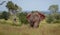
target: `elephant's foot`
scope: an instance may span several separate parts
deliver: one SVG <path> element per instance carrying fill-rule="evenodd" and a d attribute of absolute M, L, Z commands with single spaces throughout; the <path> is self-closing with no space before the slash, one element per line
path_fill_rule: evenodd
<path fill-rule="evenodd" d="M 29 25 L 32 27 L 33 27 L 33 25 Z"/>
<path fill-rule="evenodd" d="M 34 22 L 31 22 L 30 25 L 32 27 L 34 27 Z"/>

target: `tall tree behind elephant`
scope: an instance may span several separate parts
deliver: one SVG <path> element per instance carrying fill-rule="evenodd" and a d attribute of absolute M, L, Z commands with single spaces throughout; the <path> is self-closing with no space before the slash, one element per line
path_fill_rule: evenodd
<path fill-rule="evenodd" d="M 6 6 L 9 12 L 13 17 L 12 16 L 14 24 L 16 24 L 17 20 L 16 22 L 17 18 L 16 15 L 18 12 L 19 6 L 18 5 L 13 3 L 12 1 L 8 1 L 7 5 Z"/>
<path fill-rule="evenodd" d="M 45 17 L 46 16 L 37 11 L 32 12 L 34 13 L 28 13 L 27 15 L 27 19 L 30 24 L 30 26 L 35 28 L 39 27 L 40 20 L 41 22 Z"/>

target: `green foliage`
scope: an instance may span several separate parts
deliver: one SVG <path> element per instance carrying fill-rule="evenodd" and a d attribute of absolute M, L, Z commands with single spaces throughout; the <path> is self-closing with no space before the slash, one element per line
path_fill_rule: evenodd
<path fill-rule="evenodd" d="M 28 22 L 26 18 L 27 13 L 25 12 L 21 12 L 18 17 L 19 17 L 19 21 L 22 23 L 27 24 Z"/>
<path fill-rule="evenodd" d="M 17 10 L 19 8 L 18 5 L 15 4 L 15 5 L 14 9 Z"/>
<path fill-rule="evenodd" d="M 60 23 L 60 14 L 52 14 L 48 15 L 48 16 L 46 20 L 47 23 L 52 23 L 50 22 L 55 23 Z"/>
<path fill-rule="evenodd" d="M 7 5 L 5 6 L 8 8 L 9 12 L 15 15 L 16 14 L 18 9 L 19 9 L 18 5 L 13 3 L 12 1 L 8 1 Z"/>
<path fill-rule="evenodd" d="M 2 15 L 0 15 L 0 19 L 2 19 Z"/>
<path fill-rule="evenodd" d="M 56 14 L 55 17 L 56 20 L 60 20 L 60 14 Z"/>
<path fill-rule="evenodd" d="M 50 15 L 49 15 L 46 20 L 47 23 L 49 23 L 53 22 L 53 17 Z"/>
<path fill-rule="evenodd" d="M 50 10 L 52 13 L 49 15 L 48 16 L 46 22 L 49 23 L 53 22 L 54 23 L 60 23 L 60 14 L 56 13 L 58 12 L 58 7 L 59 9 L 58 5 L 51 5 L 48 10 Z"/>
<path fill-rule="evenodd" d="M 49 10 L 54 13 L 58 11 L 59 8 L 58 5 L 51 5 L 48 10 Z"/>
<path fill-rule="evenodd" d="M 8 20 L 10 15 L 11 14 L 5 11 L 3 11 L 0 15 L 0 19 L 3 19 Z"/>
<path fill-rule="evenodd" d="M 54 21 L 52 22 L 54 23 L 60 23 L 60 20 L 56 20 Z"/>
<path fill-rule="evenodd" d="M 8 1 L 7 5 L 5 6 L 9 9 L 7 10 L 16 10 L 20 8 L 21 11 L 21 7 L 19 7 L 16 3 L 15 5 L 12 1 Z"/>
<path fill-rule="evenodd" d="M 12 1 L 9 1 L 6 6 L 8 9 L 14 9 L 14 5 Z"/>
<path fill-rule="evenodd" d="M 54 19 L 56 19 L 52 22 L 54 23 L 60 23 L 60 14 L 56 13 L 58 14 L 54 14 Z"/>
<path fill-rule="evenodd" d="M 2 18 L 6 20 L 10 19 L 9 18 L 9 15 L 11 15 L 7 12 L 5 10 L 2 14 Z"/>

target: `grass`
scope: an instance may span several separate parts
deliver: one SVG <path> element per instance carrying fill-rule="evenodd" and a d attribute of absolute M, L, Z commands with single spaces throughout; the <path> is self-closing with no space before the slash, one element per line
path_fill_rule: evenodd
<path fill-rule="evenodd" d="M 21 26 L 13 26 L 12 23 L 14 23 L 10 20 L 6 21 L 4 20 L 0 20 L 0 35 L 60 35 L 60 24 L 48 24 L 44 21 L 41 22 L 39 26 L 39 28 L 32 28 L 28 26 L 30 25 L 24 25 L 24 24 Z M 3 24 L 2 25 L 2 23 L 3 23 Z"/>

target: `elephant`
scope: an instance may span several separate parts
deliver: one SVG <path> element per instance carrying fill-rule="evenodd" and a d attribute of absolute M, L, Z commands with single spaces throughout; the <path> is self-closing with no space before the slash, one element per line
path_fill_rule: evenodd
<path fill-rule="evenodd" d="M 35 28 L 39 27 L 39 23 L 44 19 L 45 19 L 45 15 L 37 11 L 32 12 L 34 13 L 28 13 L 26 19 L 27 17 L 27 19 L 30 24 L 30 26 Z"/>

